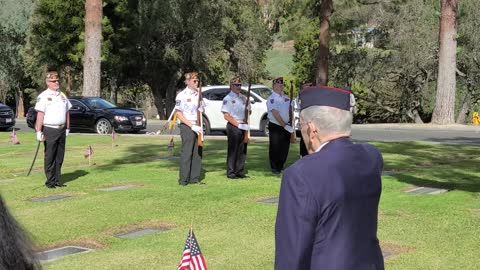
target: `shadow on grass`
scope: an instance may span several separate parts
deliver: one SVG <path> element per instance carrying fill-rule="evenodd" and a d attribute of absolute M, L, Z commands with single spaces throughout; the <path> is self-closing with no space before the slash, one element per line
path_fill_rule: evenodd
<path fill-rule="evenodd" d="M 88 172 L 83 170 L 78 170 L 68 173 L 64 174 L 63 173 L 61 178 L 63 183 L 65 183 L 73 181 L 88 174 Z"/>
<path fill-rule="evenodd" d="M 455 137 L 451 138 L 429 138 L 425 139 L 425 140 L 434 142 L 452 144 L 471 145 L 480 145 L 480 138 L 464 137 Z"/>
<path fill-rule="evenodd" d="M 125 154 L 120 158 L 115 159 L 109 164 L 98 166 L 97 169 L 108 171 L 125 164 L 132 164 L 150 162 L 156 162 L 155 165 L 160 168 L 170 168 L 173 166 L 179 167 L 180 159 L 161 159 L 160 163 L 160 157 L 170 156 L 171 154 L 166 145 L 146 144 L 134 144 L 129 146 Z M 206 143 L 203 150 L 202 171 L 201 178 L 204 179 L 206 172 L 226 171 L 227 142 L 222 140 L 213 140 Z M 264 173 L 266 175 L 272 175 L 269 168 L 268 153 L 268 143 L 259 142 L 248 145 L 247 163 L 246 168 L 248 172 Z M 179 157 L 181 149 L 181 142 L 177 142 L 174 152 L 175 156 Z"/>
<path fill-rule="evenodd" d="M 376 142 L 375 145 L 382 151 L 384 158 L 384 170 L 394 170 L 400 173 L 392 177 L 399 181 L 418 186 L 453 189 L 474 192 L 480 192 L 480 181 L 475 174 L 479 164 L 478 157 L 478 150 L 476 146 L 468 146 L 446 145 L 416 142 L 401 143 L 397 142 Z M 123 156 L 114 160 L 108 164 L 96 168 L 107 171 L 124 164 L 131 164 L 151 162 L 153 166 L 167 169 L 178 174 L 179 159 L 160 159 L 160 157 L 170 156 L 171 152 L 167 149 L 167 144 L 162 145 L 145 143 L 131 145 Z M 227 142 L 223 140 L 212 140 L 206 142 L 203 151 L 202 172 L 201 179 L 205 179 L 205 172 L 217 172 L 226 173 Z M 268 142 L 256 142 L 248 144 L 248 150 L 246 167 L 247 173 L 254 173 L 261 176 L 273 176 L 270 170 L 268 154 Z M 291 147 L 286 167 L 297 161 L 298 145 L 294 143 Z M 177 142 L 174 152 L 175 156 L 180 157 L 181 142 Z"/>
<path fill-rule="evenodd" d="M 457 179 L 463 176 L 456 174 L 452 175 L 448 174 L 443 174 L 437 178 L 433 179 L 424 178 L 407 175 L 398 175 L 390 176 L 401 182 L 407 183 L 411 185 L 422 187 L 427 187 L 443 189 L 452 190 L 460 190 L 470 192 L 480 192 L 480 182 L 478 179 L 474 179 L 467 175 L 463 175 L 464 179 Z"/>
<path fill-rule="evenodd" d="M 392 170 L 399 171 L 400 174 L 391 176 L 399 181 L 417 186 L 461 190 L 471 192 L 480 192 L 480 179 L 474 173 L 480 164 L 478 161 L 478 151 L 476 146 L 465 146 L 460 149 L 455 145 L 444 145 L 412 142 L 410 143 L 374 143 L 381 150 L 384 158 L 385 170 Z"/>

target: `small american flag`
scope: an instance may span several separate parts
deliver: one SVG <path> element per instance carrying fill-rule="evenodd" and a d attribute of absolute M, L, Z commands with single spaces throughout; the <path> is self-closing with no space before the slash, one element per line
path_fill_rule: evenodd
<path fill-rule="evenodd" d="M 12 144 L 17 145 L 15 144 L 20 144 L 20 142 L 16 134 L 15 128 L 14 130 L 13 128 L 11 135 L 10 134 L 10 139 L 12 143 Z"/>
<path fill-rule="evenodd" d="M 168 149 L 169 149 L 173 150 L 175 146 L 174 144 L 174 140 L 172 136 L 171 139 L 168 145 Z"/>
<path fill-rule="evenodd" d="M 90 144 L 87 148 L 87 149 L 84 154 L 84 157 L 87 158 L 93 155 L 93 149 Z"/>
<path fill-rule="evenodd" d="M 112 140 L 116 140 L 118 137 L 117 133 L 113 130 L 112 131 L 112 135 L 111 133 Z"/>
<path fill-rule="evenodd" d="M 206 262 L 200 250 L 199 246 L 192 229 L 191 229 L 187 237 L 185 247 L 181 261 L 178 267 L 178 270 L 207 270 Z"/>

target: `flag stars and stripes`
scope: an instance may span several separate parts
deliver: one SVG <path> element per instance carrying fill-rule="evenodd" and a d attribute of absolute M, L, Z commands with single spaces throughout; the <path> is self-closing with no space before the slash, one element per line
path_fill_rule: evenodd
<path fill-rule="evenodd" d="M 207 270 L 206 262 L 200 250 L 198 243 L 192 229 L 188 234 L 187 238 L 182 258 L 180 263 L 177 270 Z"/>

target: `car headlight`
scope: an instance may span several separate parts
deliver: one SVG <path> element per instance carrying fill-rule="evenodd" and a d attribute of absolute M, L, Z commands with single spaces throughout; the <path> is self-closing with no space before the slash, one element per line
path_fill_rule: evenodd
<path fill-rule="evenodd" d="M 128 121 L 128 118 L 125 116 L 114 116 L 114 119 L 117 121 Z"/>
<path fill-rule="evenodd" d="M 145 122 L 146 121 L 146 117 L 144 116 L 143 115 L 142 121 Z"/>

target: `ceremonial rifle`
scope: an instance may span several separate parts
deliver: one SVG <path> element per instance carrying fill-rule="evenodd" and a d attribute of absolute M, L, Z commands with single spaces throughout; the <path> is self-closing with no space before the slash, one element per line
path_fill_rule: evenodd
<path fill-rule="evenodd" d="M 248 125 L 249 125 L 249 120 L 250 114 L 248 109 L 248 105 L 250 104 L 251 83 L 250 81 L 249 84 L 246 99 L 245 104 L 245 108 L 244 123 Z M 250 135 L 250 125 L 247 130 L 244 131 L 244 143 L 248 144 L 249 143 Z"/>
<path fill-rule="evenodd" d="M 27 176 L 29 176 L 35 163 L 39 150 L 41 141 L 38 141 L 38 142 L 35 154 L 31 165 L 28 171 Z"/>
<path fill-rule="evenodd" d="M 204 142 L 203 134 L 203 120 L 202 113 L 199 109 L 201 108 L 202 102 L 202 87 L 200 79 L 199 81 L 198 96 L 197 115 L 197 122 L 201 128 L 202 130 L 202 132 L 199 133 L 197 137 L 197 142 L 199 147 L 203 147 L 203 140 Z"/>
<path fill-rule="evenodd" d="M 292 105 L 293 99 L 293 82 L 291 82 L 290 85 L 290 90 L 289 95 L 290 99 L 289 110 L 289 123 L 292 127 L 294 131 L 291 133 L 290 142 L 295 144 L 296 140 L 295 121 L 294 116 L 294 110 Z"/>

